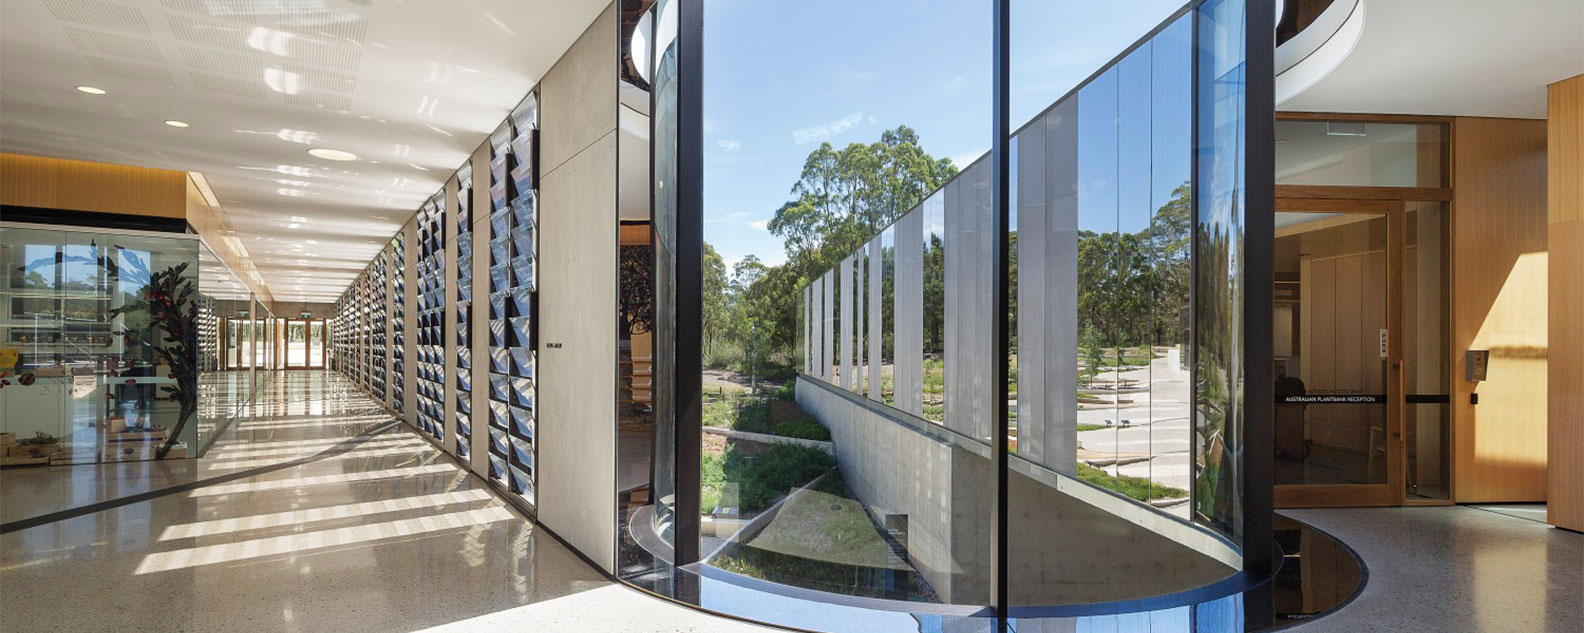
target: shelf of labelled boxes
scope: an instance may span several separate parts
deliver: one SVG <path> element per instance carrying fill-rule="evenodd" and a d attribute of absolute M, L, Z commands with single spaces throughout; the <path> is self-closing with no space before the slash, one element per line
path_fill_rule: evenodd
<path fill-rule="evenodd" d="M 387 255 L 382 252 L 374 261 L 368 272 L 369 276 L 368 287 L 370 291 L 369 312 L 370 316 L 369 327 L 371 386 L 377 398 L 385 397 L 387 344 L 386 339 L 387 273 Z"/>
<path fill-rule="evenodd" d="M 455 216 L 457 229 L 456 238 L 457 252 L 456 271 L 457 281 L 455 309 L 456 371 L 455 378 L 456 400 L 456 456 L 467 460 L 471 452 L 472 424 L 471 406 L 473 354 L 471 336 L 473 279 L 472 274 L 472 173 L 471 164 L 464 164 L 457 174 L 458 190 Z"/>
<path fill-rule="evenodd" d="M 510 424 L 509 489 L 534 504 L 537 485 L 536 354 L 537 332 L 537 191 L 536 168 L 537 136 L 537 102 L 535 93 L 531 95 L 514 111 L 510 121 L 512 132 L 511 149 L 507 156 L 507 207 L 511 216 L 509 273 L 510 295 L 507 304 L 507 346 L 510 365 L 508 415 Z"/>
<path fill-rule="evenodd" d="M 443 440 L 445 412 L 445 399 L 444 395 L 445 375 L 444 324 L 446 307 L 444 287 L 445 249 L 444 196 L 443 191 L 426 203 L 419 214 L 419 254 L 417 263 L 418 283 L 417 371 L 418 405 L 417 417 L 420 430 L 436 439 Z"/>
<path fill-rule="evenodd" d="M 360 374 L 362 385 L 366 391 L 372 390 L 373 379 L 372 364 L 372 337 L 371 316 L 372 291 L 370 285 L 370 278 L 366 270 L 360 279 L 358 301 L 359 346 Z"/>
<path fill-rule="evenodd" d="M 490 136 L 490 223 L 488 345 L 489 366 L 488 377 L 488 430 L 489 436 L 488 479 L 504 487 L 509 485 L 509 465 L 511 456 L 510 429 L 510 407 L 511 351 L 508 344 L 507 333 L 512 286 L 509 272 L 512 253 L 512 227 L 511 210 L 508 204 L 508 160 L 511 149 L 511 127 L 508 121 Z"/>
<path fill-rule="evenodd" d="M 399 413 L 404 412 L 405 378 L 405 326 L 406 322 L 405 303 L 405 231 L 399 231 L 391 243 L 391 324 L 391 348 L 390 405 L 393 410 Z"/>

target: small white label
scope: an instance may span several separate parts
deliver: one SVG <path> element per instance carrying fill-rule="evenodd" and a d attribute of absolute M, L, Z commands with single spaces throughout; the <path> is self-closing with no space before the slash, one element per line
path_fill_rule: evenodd
<path fill-rule="evenodd" d="M 1379 358 L 1384 359 L 1388 358 L 1388 330 L 1384 328 L 1379 330 Z"/>

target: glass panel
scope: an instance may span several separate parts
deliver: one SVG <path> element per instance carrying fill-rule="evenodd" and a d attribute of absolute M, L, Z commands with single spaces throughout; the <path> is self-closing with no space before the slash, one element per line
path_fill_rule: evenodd
<path fill-rule="evenodd" d="M 1387 326 L 1388 279 L 1387 258 L 1387 217 L 1379 214 L 1277 212 L 1276 219 L 1275 273 L 1277 282 L 1273 351 L 1277 367 L 1275 428 L 1276 484 L 1377 484 L 1386 482 L 1387 360 L 1383 343 Z"/>
<path fill-rule="evenodd" d="M 988 165 L 960 174 L 988 148 L 990 8 L 983 3 L 937 3 L 918 13 L 822 0 L 790 8 L 712 2 L 704 7 L 710 81 L 703 86 L 712 125 L 705 142 L 704 234 L 706 286 L 725 287 L 724 319 L 706 359 L 700 544 L 705 579 L 745 585 L 753 579 L 847 595 L 976 606 L 988 600 L 989 504 L 989 338 L 990 301 Z M 972 617 L 928 615 L 929 625 L 957 631 L 985 630 L 986 622 Z M 932 68 L 949 89 L 890 72 L 899 66 Z M 811 610 L 784 612 L 781 622 L 823 628 Z M 797 81 L 767 80 L 766 67 L 809 69 Z M 798 45 L 812 33 L 835 45 L 812 50 Z M 807 103 L 810 107 L 765 109 L 765 101 Z M 723 609 L 719 595 L 705 591 L 703 606 Z M 656 216 L 658 243 L 665 244 L 664 218 Z M 766 134 L 787 132 L 791 142 L 774 142 Z M 896 620 L 917 630 L 920 620 L 902 616 Z M 668 24 L 662 4 L 655 24 Z M 669 44 L 663 27 L 655 40 Z M 808 94 L 835 96 L 810 102 Z"/>
<path fill-rule="evenodd" d="M 1190 522 L 1191 385 L 1187 343 L 1193 91 L 1194 16 L 1182 14 L 1016 132 L 1010 154 L 1013 208 L 1010 292 L 1013 358 L 1008 435 L 1015 457 L 1009 461 L 1009 547 L 1016 559 L 1007 577 L 1013 604 L 1030 606 L 1104 602 L 1177 592 L 1211 583 L 1235 572 L 1235 552 Z M 1073 28 L 1042 2 L 1014 6 L 1014 21 L 1044 18 L 1034 30 Z M 1122 547 L 1136 538 L 1150 538 L 1159 548 Z M 1075 484 L 1086 484 L 1102 494 L 1069 495 Z M 1146 579 L 1132 570 L 1155 569 Z"/>
<path fill-rule="evenodd" d="M 1351 121 L 1278 120 L 1276 124 L 1276 183 L 1282 185 L 1328 185 L 1418 187 L 1442 187 L 1447 185 L 1447 127 L 1443 124 L 1392 123 Z"/>
<path fill-rule="evenodd" d="M 1150 44 L 1151 69 L 1150 120 L 1151 151 L 1149 244 L 1152 287 L 1150 324 L 1146 330 L 1151 342 L 1148 443 L 1150 503 L 1178 517 L 1188 517 L 1187 491 L 1191 488 L 1190 323 L 1191 237 L 1192 108 L 1192 32 L 1190 19 L 1179 19 L 1156 36 Z"/>
<path fill-rule="evenodd" d="M 199 425 L 192 422 L 199 408 L 201 340 L 199 336 L 198 240 L 87 232 L 0 228 L 0 259 L 8 268 L 0 292 L 0 372 L 5 378 L 4 392 L 0 394 L 0 428 L 15 444 L 6 446 L 10 456 L 41 465 L 144 460 L 185 456 L 195 451 Z"/>
<path fill-rule="evenodd" d="M 649 135 L 625 133 L 618 137 L 618 224 L 618 313 L 614 328 L 618 357 L 618 516 L 621 524 L 632 526 L 620 535 L 621 564 L 628 573 L 660 575 L 673 561 L 675 506 L 675 404 L 673 363 L 656 361 L 675 358 L 677 329 L 674 309 L 676 292 L 676 253 L 677 53 L 675 45 L 678 2 L 623 0 L 620 35 L 624 54 L 619 62 L 619 90 L 627 107 L 621 108 L 620 121 L 623 130 L 653 130 L 653 147 Z M 706 246 L 704 256 L 702 356 L 715 359 L 727 354 L 727 267 L 720 254 Z"/>
<path fill-rule="evenodd" d="M 1119 69 L 1113 68 L 1079 90 L 1077 104 L 1077 277 L 1078 416 L 1079 478 L 1089 478 L 1102 487 L 1116 487 L 1113 467 L 1117 461 L 1118 406 L 1122 399 L 1118 351 L 1123 335 L 1118 270 L 1121 236 L 1118 229 L 1118 103 Z M 1092 468 L 1104 469 L 1101 473 L 1088 470 Z"/>
<path fill-rule="evenodd" d="M 1422 498 L 1449 499 L 1450 469 L 1450 379 L 1453 366 L 1448 354 L 1450 342 L 1450 225 L 1445 202 L 1409 202 L 1406 208 L 1403 298 L 1404 356 L 1407 371 L 1405 419 L 1407 494 Z"/>
<path fill-rule="evenodd" d="M 286 362 L 288 367 L 307 367 L 307 341 L 308 323 L 303 321 L 288 321 L 286 325 Z"/>
<path fill-rule="evenodd" d="M 1241 454 L 1243 433 L 1243 321 L 1244 203 L 1245 57 L 1244 43 L 1246 8 L 1243 0 L 1209 0 L 1195 9 L 1197 34 L 1196 126 L 1195 239 L 1196 275 L 1194 282 L 1195 376 L 1193 517 L 1241 544 L 1242 538 Z"/>
<path fill-rule="evenodd" d="M 880 242 L 882 262 L 881 328 L 880 333 L 882 340 L 882 402 L 887 405 L 897 406 L 895 389 L 896 379 L 895 337 L 896 327 L 895 303 L 896 293 L 896 258 L 895 227 L 888 227 L 881 233 Z"/>
<path fill-rule="evenodd" d="M 313 368 L 323 368 L 324 356 L 324 342 L 325 322 L 321 321 L 308 321 L 307 366 Z M 393 401 L 399 401 L 399 386 L 393 386 Z M 393 380 L 401 373 L 398 367 L 393 374 Z M 399 343 L 393 347 L 393 351 L 401 347 Z"/>

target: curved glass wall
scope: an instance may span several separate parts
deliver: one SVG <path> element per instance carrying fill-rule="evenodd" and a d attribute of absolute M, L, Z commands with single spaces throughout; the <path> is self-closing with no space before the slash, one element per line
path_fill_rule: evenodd
<path fill-rule="evenodd" d="M 1175 631 L 1257 628 L 1236 592 L 1262 567 L 1271 533 L 1245 517 L 1271 509 L 1246 506 L 1248 426 L 1269 424 L 1269 412 L 1246 407 L 1243 382 L 1260 379 L 1243 329 L 1257 320 L 1246 277 L 1269 254 L 1244 247 L 1269 204 L 1247 198 L 1251 100 L 1269 81 L 1247 85 L 1246 23 L 1274 15 L 1236 0 L 1116 8 L 1011 2 L 1011 80 L 1003 103 L 1020 126 L 999 142 L 990 134 L 992 3 L 933 3 L 908 12 L 820 3 L 776 7 L 679 1 L 621 3 L 622 104 L 641 99 L 654 146 L 622 140 L 620 208 L 627 228 L 629 148 L 650 151 L 652 180 L 640 244 L 653 250 L 620 280 L 650 289 L 656 358 L 699 351 L 699 400 L 690 403 L 693 377 L 656 378 L 648 419 L 620 430 L 620 574 L 633 584 L 714 610 L 817 631 L 995 630 L 997 604 L 1024 630 L 1091 608 L 1147 598 L 1180 611 L 1152 615 Z M 702 164 L 700 211 L 681 187 Z M 698 305 L 670 279 L 700 277 Z M 1006 225 L 997 221 L 997 185 L 1006 185 Z M 1007 152 L 1004 173 L 984 152 L 994 144 Z M 1009 275 L 996 275 L 1004 238 Z M 687 73 L 700 73 L 701 93 L 689 91 Z M 999 349 L 995 332 L 1004 317 L 1007 348 Z M 824 46 L 800 47 L 814 33 Z"/>

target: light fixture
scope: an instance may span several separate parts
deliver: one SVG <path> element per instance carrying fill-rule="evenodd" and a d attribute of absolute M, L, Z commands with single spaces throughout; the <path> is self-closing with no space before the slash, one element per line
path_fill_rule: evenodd
<path fill-rule="evenodd" d="M 318 158 L 336 161 L 350 161 L 359 158 L 354 154 L 348 152 L 326 148 L 314 148 L 307 151 L 309 154 Z"/>
<path fill-rule="evenodd" d="M 77 90 L 84 93 L 92 95 L 102 95 L 107 94 L 105 90 L 92 86 L 83 85 L 75 87 Z"/>
<path fill-rule="evenodd" d="M 163 123 L 171 127 L 180 128 L 186 128 L 190 127 L 188 123 L 182 121 L 176 120 L 167 120 Z"/>

